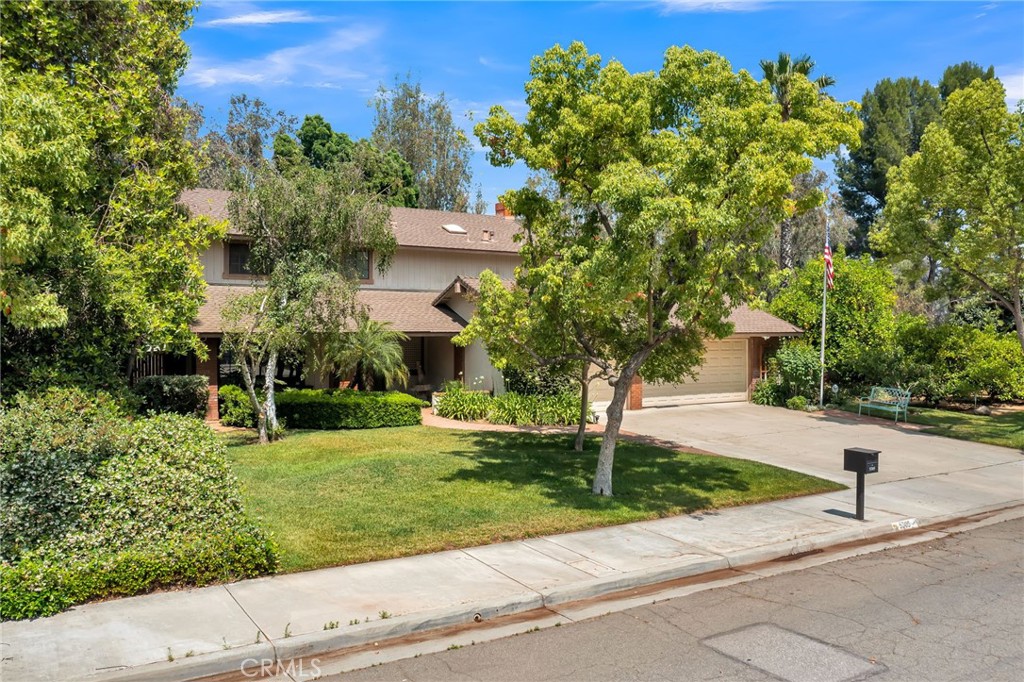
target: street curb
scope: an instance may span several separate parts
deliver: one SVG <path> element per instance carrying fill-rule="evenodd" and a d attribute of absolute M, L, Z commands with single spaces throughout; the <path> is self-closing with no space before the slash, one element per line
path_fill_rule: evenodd
<path fill-rule="evenodd" d="M 887 523 L 862 528 L 853 528 L 708 557 L 697 561 L 690 559 L 653 568 L 597 578 L 565 586 L 525 592 L 495 600 L 469 603 L 417 612 L 344 630 L 329 630 L 276 639 L 270 642 L 137 667 L 93 676 L 90 680 L 117 682 L 181 682 L 240 672 L 246 661 L 274 658 L 282 670 L 292 661 L 364 646 L 377 646 L 407 635 L 491 620 L 500 617 L 596 598 L 725 569 L 737 569 L 816 552 L 835 546 L 891 535 L 896 531 Z M 931 527 L 988 514 L 996 515 L 967 524 L 963 531 L 1024 516 L 1024 502 L 1014 501 L 989 505 L 958 513 L 918 519 L 919 527 L 913 530 L 923 534 Z M 878 547 L 876 551 L 895 545 L 887 542 Z M 940 530 L 931 532 L 962 532 L 958 527 L 951 531 Z"/>

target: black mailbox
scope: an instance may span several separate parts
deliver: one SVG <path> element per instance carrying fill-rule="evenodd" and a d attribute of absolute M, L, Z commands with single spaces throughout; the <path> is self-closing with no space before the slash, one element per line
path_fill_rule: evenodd
<path fill-rule="evenodd" d="M 856 447 L 844 449 L 844 470 L 861 474 L 875 473 L 878 472 L 878 466 L 879 462 L 878 457 L 880 451 Z"/>

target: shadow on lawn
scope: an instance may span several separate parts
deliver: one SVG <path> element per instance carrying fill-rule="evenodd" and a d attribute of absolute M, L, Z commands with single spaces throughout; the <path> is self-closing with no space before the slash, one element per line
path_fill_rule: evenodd
<path fill-rule="evenodd" d="M 573 451 L 573 436 L 555 437 L 503 432 L 469 432 L 461 438 L 466 444 L 466 451 L 452 451 L 453 455 L 471 460 L 472 464 L 447 477 L 446 481 L 506 482 L 514 486 L 534 486 L 557 505 L 583 510 L 609 510 L 620 508 L 665 514 L 687 512 L 717 506 L 714 493 L 718 491 L 747 491 L 750 487 L 739 470 L 721 458 L 680 453 L 649 445 L 620 441 L 616 449 L 613 476 L 615 497 L 609 498 L 592 495 L 591 490 L 600 442 L 600 438 L 588 438 L 584 453 Z"/>

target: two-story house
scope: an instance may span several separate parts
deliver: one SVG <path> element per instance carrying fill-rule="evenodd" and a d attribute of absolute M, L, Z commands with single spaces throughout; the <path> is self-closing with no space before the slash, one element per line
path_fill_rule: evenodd
<path fill-rule="evenodd" d="M 403 345 L 403 354 L 410 371 L 409 389 L 424 392 L 440 387 L 443 382 L 456 378 L 483 390 L 503 392 L 503 380 L 478 342 L 463 349 L 450 341 L 472 317 L 475 307 L 472 301 L 479 273 L 487 269 L 510 281 L 521 261 L 514 236 L 520 227 L 499 203 L 494 216 L 403 208 L 391 208 L 391 221 L 398 247 L 390 268 L 383 274 L 376 271 L 373 252 L 362 253 L 359 301 L 374 319 L 387 322 L 410 337 Z M 750 382 L 762 375 L 765 344 L 778 337 L 799 335 L 800 329 L 768 314 L 741 306 L 733 314 L 734 334 L 727 339 L 710 343 L 697 381 L 674 384 L 637 383 L 630 402 L 633 409 L 642 406 L 645 394 L 650 402 L 719 402 L 748 400 Z M 232 299 L 250 289 L 252 277 L 246 267 L 249 251 L 247 238 L 229 227 L 226 238 L 216 242 L 201 256 L 208 293 L 193 328 L 209 349 L 207 361 L 150 358 L 147 373 L 199 373 L 209 378 L 211 397 L 207 418 L 217 419 L 217 390 L 228 363 L 220 358 L 220 340 L 223 330 L 221 312 Z M 228 221 L 228 191 L 198 189 L 185 192 L 180 200 L 193 214 Z M 591 397 L 597 404 L 610 399 L 612 391 L 605 381 L 594 381 Z M 325 376 L 306 376 L 305 384 L 324 388 L 331 381 Z M 281 368 L 287 380 L 288 366 Z"/>

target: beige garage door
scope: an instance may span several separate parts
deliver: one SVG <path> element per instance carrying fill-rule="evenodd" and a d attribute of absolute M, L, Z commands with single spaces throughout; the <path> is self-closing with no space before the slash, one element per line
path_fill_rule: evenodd
<path fill-rule="evenodd" d="M 747 400 L 747 339 L 727 339 L 710 342 L 707 346 L 704 363 L 699 372 L 697 381 L 666 384 L 644 383 L 644 406 L 651 406 L 660 404 L 685 403 L 741 402 Z M 594 380 L 590 387 L 590 401 L 597 403 L 605 403 L 611 400 L 612 390 L 605 380 Z"/>
<path fill-rule="evenodd" d="M 696 381 L 664 384 L 650 384 L 645 382 L 643 392 L 645 406 L 675 402 L 682 403 L 707 403 L 745 401 L 747 397 L 747 374 L 746 339 L 726 339 L 708 343 L 703 364 L 699 370 Z"/>

